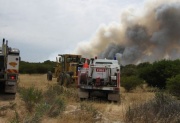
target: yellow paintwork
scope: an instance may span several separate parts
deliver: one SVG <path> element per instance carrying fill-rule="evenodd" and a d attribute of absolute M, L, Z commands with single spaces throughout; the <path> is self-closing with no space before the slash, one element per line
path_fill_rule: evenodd
<path fill-rule="evenodd" d="M 81 59 L 81 55 L 67 54 L 61 54 L 63 55 L 58 55 L 60 56 L 65 60 L 60 62 L 57 60 L 57 65 L 56 63 L 54 75 L 57 79 L 57 82 L 59 82 L 59 77 L 62 72 L 68 73 L 69 72 L 73 72 L 74 74 L 73 73 L 72 78 L 76 83 L 77 79 L 77 69 L 79 62 L 77 62 L 77 59 Z"/>

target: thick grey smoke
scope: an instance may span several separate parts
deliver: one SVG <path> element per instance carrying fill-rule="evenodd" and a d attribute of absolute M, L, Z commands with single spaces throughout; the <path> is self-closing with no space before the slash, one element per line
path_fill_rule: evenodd
<path fill-rule="evenodd" d="M 89 42 L 85 43 L 85 45 L 82 43 L 77 47 L 76 52 L 85 56 L 91 57 L 98 56 L 102 58 L 113 58 L 116 53 L 122 53 L 121 63 L 125 65 L 126 64 L 135 64 L 148 61 L 151 62 L 162 59 L 166 58 L 167 59 L 176 59 L 180 58 L 180 0 L 162 0 L 154 1 L 152 0 L 147 2 L 147 3 L 140 13 L 133 15 L 128 10 L 121 14 L 121 24 L 112 24 L 108 26 L 104 26 L 100 27 L 97 33 L 93 39 Z"/>
<path fill-rule="evenodd" d="M 113 43 L 109 44 L 107 48 L 101 53 L 100 53 L 98 57 L 101 58 L 113 59 L 116 55 L 116 53 L 124 54 L 123 53 L 125 48 L 123 46 L 117 45 Z"/>

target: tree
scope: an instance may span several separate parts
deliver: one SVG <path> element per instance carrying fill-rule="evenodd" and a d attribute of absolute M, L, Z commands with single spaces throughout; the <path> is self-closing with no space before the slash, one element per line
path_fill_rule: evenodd
<path fill-rule="evenodd" d="M 121 76 L 128 76 L 137 75 L 137 70 L 136 65 L 130 64 L 125 66 L 121 69 Z"/>
<path fill-rule="evenodd" d="M 174 77 L 168 79 L 167 81 L 167 85 L 166 86 L 168 91 L 172 94 L 176 96 L 180 97 L 180 74 L 179 74 Z"/>
<path fill-rule="evenodd" d="M 134 89 L 138 86 L 142 84 L 143 84 L 143 80 L 136 76 L 128 76 L 124 77 L 121 77 L 121 86 L 124 87 L 127 92 L 128 92 Z"/>
<path fill-rule="evenodd" d="M 54 67 L 56 63 L 52 61 L 46 60 L 48 61 L 46 61 L 42 63 L 38 62 L 40 63 L 31 63 L 23 61 L 20 61 L 20 63 L 19 68 L 20 66 L 19 71 L 21 73 L 32 74 L 36 73 L 39 74 L 43 74 L 48 72 L 49 71 L 53 71 L 54 69 Z"/>
<path fill-rule="evenodd" d="M 178 74 L 179 72 L 180 74 L 179 68 L 180 70 L 180 60 L 171 61 L 169 60 L 160 60 L 162 61 L 157 61 L 150 65 L 148 65 L 139 69 L 138 71 L 140 78 L 144 79 L 147 82 L 149 86 L 157 87 L 161 89 L 162 89 L 166 87 L 166 83 L 167 79 L 172 77 Z"/>

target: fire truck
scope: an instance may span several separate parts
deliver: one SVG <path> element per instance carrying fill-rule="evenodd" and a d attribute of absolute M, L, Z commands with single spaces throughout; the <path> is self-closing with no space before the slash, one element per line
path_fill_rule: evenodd
<path fill-rule="evenodd" d="M 82 100 L 87 99 L 93 97 L 103 97 L 111 101 L 118 102 L 120 102 L 120 68 L 119 61 L 115 59 L 98 59 L 97 57 L 95 58 L 91 58 L 89 63 L 88 65 L 86 61 L 85 63 L 81 69 L 79 69 L 78 74 L 78 86 L 79 90 L 78 94 L 80 99 Z"/>
<path fill-rule="evenodd" d="M 3 93 L 7 93 L 16 94 L 17 85 L 19 70 L 20 53 L 19 49 L 15 48 L 12 48 L 8 46 L 8 41 L 4 39 L 3 38 L 2 47 L 0 47 L 0 91 Z"/>

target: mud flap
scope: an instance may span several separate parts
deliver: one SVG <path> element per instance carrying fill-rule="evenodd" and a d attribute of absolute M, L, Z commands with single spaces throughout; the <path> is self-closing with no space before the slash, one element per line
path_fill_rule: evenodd
<path fill-rule="evenodd" d="M 81 99 L 85 99 L 89 98 L 89 92 L 88 91 L 84 91 L 81 89 L 79 89 L 78 94 L 79 98 Z"/>
<path fill-rule="evenodd" d="M 14 85 L 7 85 L 6 83 L 5 88 L 5 93 L 11 93 L 15 94 L 17 90 L 17 85 L 16 84 Z"/>
<path fill-rule="evenodd" d="M 119 102 L 120 102 L 120 94 L 118 93 L 109 93 L 108 96 L 108 100 Z"/>

